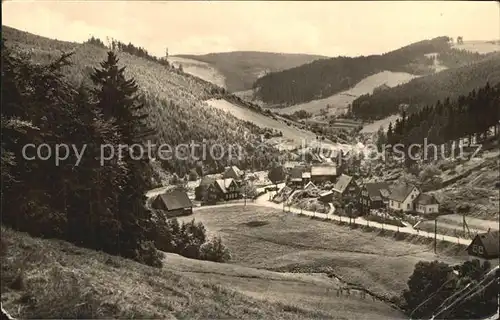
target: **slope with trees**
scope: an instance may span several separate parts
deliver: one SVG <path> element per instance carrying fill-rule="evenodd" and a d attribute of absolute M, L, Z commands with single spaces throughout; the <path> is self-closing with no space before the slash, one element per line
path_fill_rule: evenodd
<path fill-rule="evenodd" d="M 458 96 L 466 94 L 483 86 L 488 82 L 492 84 L 500 82 L 500 54 L 496 53 L 491 55 L 476 63 L 458 68 L 445 70 L 435 74 L 414 79 L 407 83 L 399 86 L 375 93 L 362 96 L 353 101 L 351 110 L 353 115 L 358 118 L 369 120 L 381 119 L 392 114 L 400 112 L 402 105 L 409 105 L 408 112 L 433 104 L 438 100 L 444 101 L 445 98 L 456 99 Z"/>
<path fill-rule="evenodd" d="M 185 54 L 175 56 L 205 62 L 217 69 L 225 78 L 228 91 L 233 92 L 242 91 L 251 89 L 254 82 L 265 73 L 278 71 L 302 65 L 318 59 L 323 59 L 328 57 L 318 55 L 298 54 L 246 51 L 237 51 L 233 52 L 212 53 L 204 55 L 191 55 Z"/>
<path fill-rule="evenodd" d="M 442 52 L 448 50 L 450 46 L 448 37 L 439 37 L 431 40 L 421 41 L 384 54 L 358 57 L 339 57 L 328 59 L 317 60 L 313 62 L 279 72 L 270 73 L 258 79 L 254 84 L 255 93 L 258 98 L 269 104 L 292 105 L 326 97 L 347 89 L 368 76 L 383 71 L 406 72 L 419 75 L 433 73 L 433 59 L 424 56 L 425 54 Z"/>

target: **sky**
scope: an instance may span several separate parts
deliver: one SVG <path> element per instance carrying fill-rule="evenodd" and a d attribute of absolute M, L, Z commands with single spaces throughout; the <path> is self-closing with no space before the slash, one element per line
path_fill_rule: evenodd
<path fill-rule="evenodd" d="M 500 5 L 496 2 L 462 1 L 387 1 L 348 1 L 344 2 L 314 1 L 178 1 L 43 1 L 11 0 L 2 2 L 2 24 L 43 36 L 60 40 L 82 42 L 95 35 L 103 40 L 110 37 L 145 48 L 152 54 L 163 57 L 167 46 L 170 54 L 203 54 L 213 52 L 242 51 L 258 51 L 319 54 L 329 56 L 354 56 L 384 53 L 414 42 L 439 36 L 463 36 L 464 40 L 500 40 Z"/>

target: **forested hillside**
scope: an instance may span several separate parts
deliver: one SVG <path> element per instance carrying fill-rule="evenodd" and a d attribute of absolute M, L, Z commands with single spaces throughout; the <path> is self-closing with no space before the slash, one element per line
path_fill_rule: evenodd
<path fill-rule="evenodd" d="M 409 104 L 408 112 L 411 112 L 427 105 L 431 105 L 446 98 L 455 99 L 460 95 L 467 94 L 473 90 L 485 86 L 487 82 L 494 84 L 500 82 L 500 53 L 495 53 L 490 55 L 479 62 L 453 69 L 445 70 L 438 73 L 424 77 L 414 79 L 407 83 L 396 87 L 362 96 L 353 101 L 352 106 L 352 112 L 354 116 L 363 119 L 380 119 L 400 111 L 400 104 Z"/>
<path fill-rule="evenodd" d="M 326 56 L 302 54 L 289 54 L 266 52 L 244 51 L 236 51 L 232 52 L 212 53 L 204 55 L 176 55 L 179 57 L 187 58 L 208 63 L 221 72 L 225 78 L 227 89 L 231 92 L 244 91 L 252 88 L 254 82 L 260 77 L 269 72 L 284 70 L 308 63 L 318 59 L 326 58 Z"/>
<path fill-rule="evenodd" d="M 166 63 L 160 63 L 139 48 L 117 42 L 114 46 L 121 67 L 126 66 L 124 75 L 134 78 L 138 84 L 145 110 L 149 116 L 146 121 L 158 132 L 152 139 L 154 143 L 165 143 L 173 147 L 179 144 L 201 143 L 205 141 L 208 151 L 215 143 L 223 146 L 240 145 L 245 152 L 245 156 L 240 159 L 233 157 L 231 162 L 245 168 L 251 165 L 264 169 L 273 157 L 278 155 L 271 149 L 260 148 L 258 154 L 254 147 L 261 142 L 256 135 L 262 133 L 262 129 L 241 121 L 227 113 L 211 107 L 203 101 L 207 99 L 224 97 L 242 103 L 241 99 L 229 94 L 223 89 L 171 67 Z M 102 42 L 95 39 L 85 44 L 72 43 L 48 39 L 7 27 L 3 27 L 3 36 L 7 41 L 7 45 L 28 53 L 32 61 L 39 63 L 47 63 L 59 57 L 62 51 L 74 51 L 70 59 L 73 64 L 63 67 L 63 73 L 71 83 L 90 85 L 89 76 L 93 70 L 106 56 L 106 49 Z M 206 172 L 217 172 L 230 163 L 227 156 L 217 161 L 207 153 L 208 157 L 202 166 L 199 161 L 173 159 L 163 162 L 162 167 L 183 177 L 192 167 Z M 138 56 L 120 50 L 120 47 L 131 53 L 139 53 Z M 246 103 L 248 107 L 257 107 Z"/>
<path fill-rule="evenodd" d="M 448 37 L 439 37 L 434 39 L 421 41 L 381 55 L 376 55 L 356 57 L 339 57 L 328 59 L 318 60 L 308 64 L 278 72 L 268 74 L 257 80 L 254 85 L 257 97 L 269 104 L 291 105 L 327 97 L 351 87 L 366 77 L 384 70 L 398 72 L 405 72 L 420 75 L 432 73 L 433 59 L 424 55 L 431 53 L 437 53 L 449 50 L 450 46 Z"/>
<path fill-rule="evenodd" d="M 422 143 L 426 137 L 428 142 L 438 145 L 451 141 L 458 141 L 460 138 L 476 136 L 476 141 L 480 141 L 485 138 L 487 132 L 491 127 L 495 127 L 495 135 L 498 134 L 500 115 L 500 81 L 494 85 L 487 84 L 477 90 L 472 90 L 468 95 L 461 95 L 456 99 L 446 99 L 435 104 L 421 109 L 409 115 L 405 114 L 392 125 L 390 125 L 387 134 L 387 142 L 392 145 L 399 143 L 407 145 L 414 143 Z"/>

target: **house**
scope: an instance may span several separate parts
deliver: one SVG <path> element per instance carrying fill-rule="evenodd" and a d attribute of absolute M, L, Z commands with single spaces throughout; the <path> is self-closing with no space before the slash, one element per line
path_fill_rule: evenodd
<path fill-rule="evenodd" d="M 481 234 L 477 234 L 476 236 L 466 250 L 469 256 L 470 260 L 476 259 L 482 261 L 480 262 L 489 261 L 493 265 L 498 265 L 499 255 L 499 230 L 491 231 L 489 230 L 488 232 Z"/>
<path fill-rule="evenodd" d="M 289 173 L 292 169 L 301 165 L 301 163 L 297 161 L 288 161 L 284 163 L 283 167 L 285 170 L 285 171 Z"/>
<path fill-rule="evenodd" d="M 207 197 L 206 202 L 213 203 L 220 201 L 224 201 L 238 199 L 242 196 L 238 185 L 234 179 L 228 178 L 230 179 L 218 179 L 213 182 L 207 189 Z"/>
<path fill-rule="evenodd" d="M 390 194 L 389 189 L 389 184 L 386 182 L 371 182 L 369 183 L 365 183 L 360 189 L 361 199 L 360 199 L 362 211 L 364 212 L 368 212 L 372 209 L 377 209 L 384 208 L 387 203 L 387 198 Z"/>
<path fill-rule="evenodd" d="M 193 205 L 186 192 L 179 190 L 175 190 L 156 195 L 152 200 L 151 209 L 162 210 L 166 212 L 167 217 L 173 217 L 192 214 L 192 209 Z"/>
<path fill-rule="evenodd" d="M 355 198 L 355 199 L 359 198 L 359 196 L 360 190 L 358 185 L 351 176 L 343 174 L 342 174 L 337 181 L 334 186 L 332 190 L 333 191 L 341 198 Z"/>
<path fill-rule="evenodd" d="M 304 186 L 304 190 L 311 191 L 317 189 L 317 187 L 313 182 L 309 182 Z"/>
<path fill-rule="evenodd" d="M 244 176 L 244 172 L 241 170 L 236 166 L 229 166 L 231 167 L 226 167 L 224 172 L 222 176 L 223 179 L 228 179 L 241 180 Z"/>
<path fill-rule="evenodd" d="M 421 193 L 422 194 L 418 195 L 414 202 L 414 207 L 415 211 L 419 213 L 424 215 L 431 214 L 435 214 L 439 212 L 439 203 L 437 199 L 432 195 Z"/>
<path fill-rule="evenodd" d="M 320 183 L 328 181 L 334 182 L 336 177 L 338 176 L 337 165 L 313 165 L 311 168 L 311 181 L 315 183 Z"/>
<path fill-rule="evenodd" d="M 416 186 L 403 184 L 394 187 L 391 191 L 388 198 L 389 202 L 389 209 L 397 211 L 409 212 L 414 211 L 414 200 L 419 196 L 421 192 Z"/>
<path fill-rule="evenodd" d="M 299 166 L 292 168 L 288 177 L 288 182 L 287 184 L 294 187 L 303 187 L 304 183 L 303 177 L 303 173 L 306 172 L 306 168 L 302 166 Z"/>
<path fill-rule="evenodd" d="M 321 192 L 318 198 L 318 200 L 324 203 L 332 202 L 333 198 L 335 193 L 332 191 Z"/>
<path fill-rule="evenodd" d="M 208 187 L 215 182 L 216 178 L 206 176 L 201 179 L 199 186 L 195 188 L 195 200 L 200 201 L 202 201 Z"/>
<path fill-rule="evenodd" d="M 302 174 L 302 178 L 303 184 L 308 184 L 311 180 L 311 173 L 307 171 L 303 171 Z"/>

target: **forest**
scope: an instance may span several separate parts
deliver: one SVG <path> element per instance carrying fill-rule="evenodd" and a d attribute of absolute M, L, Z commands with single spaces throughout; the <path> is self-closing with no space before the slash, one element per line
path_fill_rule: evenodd
<path fill-rule="evenodd" d="M 320 59 L 304 65 L 278 72 L 272 72 L 258 79 L 253 85 L 257 97 L 268 104 L 278 104 L 287 106 L 327 97 L 344 90 L 348 89 L 366 77 L 385 70 L 397 72 L 406 72 L 421 75 L 433 73 L 433 59 L 423 56 L 429 53 L 437 53 L 449 50 L 450 46 L 448 37 L 439 37 L 431 40 L 420 41 L 384 54 L 355 57 L 339 57 L 328 59 Z"/>
<path fill-rule="evenodd" d="M 445 70 L 438 73 L 424 77 L 414 79 L 405 84 L 385 90 L 379 91 L 372 94 L 363 95 L 353 101 L 351 110 L 354 117 L 365 120 L 374 120 L 381 119 L 392 114 L 399 113 L 405 104 L 407 113 L 411 113 L 420 109 L 428 105 L 432 105 L 438 100 L 444 101 L 446 98 L 455 99 L 461 95 L 465 95 L 472 91 L 484 86 L 488 82 L 492 84 L 500 82 L 500 55 L 496 53 L 476 63 L 453 69 Z"/>

